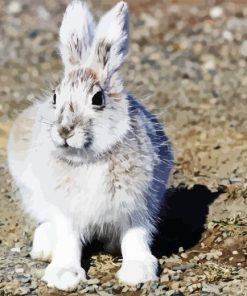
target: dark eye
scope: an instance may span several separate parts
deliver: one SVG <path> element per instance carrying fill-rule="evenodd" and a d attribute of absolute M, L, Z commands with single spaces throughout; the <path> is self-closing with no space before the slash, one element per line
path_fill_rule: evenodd
<path fill-rule="evenodd" d="M 92 100 L 92 104 L 96 106 L 103 107 L 104 105 L 104 96 L 102 91 L 97 92 L 93 97 Z"/>
<path fill-rule="evenodd" d="M 53 105 L 56 105 L 56 93 L 54 93 L 53 98 Z"/>

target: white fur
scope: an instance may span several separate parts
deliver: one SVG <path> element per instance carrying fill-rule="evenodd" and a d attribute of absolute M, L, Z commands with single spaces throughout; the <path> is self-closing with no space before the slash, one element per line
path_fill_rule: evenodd
<path fill-rule="evenodd" d="M 34 234 L 32 250 L 30 256 L 31 254 L 32 259 L 34 259 L 44 261 L 51 261 L 52 257 L 52 252 L 55 245 L 56 237 L 56 233 L 51 222 L 45 222 L 38 226 Z"/>
<path fill-rule="evenodd" d="M 150 254 L 149 243 L 150 238 L 145 228 L 140 227 L 136 227 L 128 230 L 123 237 L 121 246 L 123 258 L 123 264 L 120 270 L 118 271 L 117 276 L 119 280 L 123 282 L 131 285 L 135 285 L 141 282 L 151 281 L 157 279 L 156 272 L 157 272 L 158 264 L 157 260 L 154 256 Z"/>
<path fill-rule="evenodd" d="M 86 2 L 82 2 L 78 0 L 75 0 L 68 6 L 64 15 L 59 34 L 60 38 L 60 50 L 63 61 L 66 66 L 65 71 L 69 72 L 76 64 L 70 62 L 72 61 L 80 63 L 81 62 L 85 62 L 88 57 L 92 42 L 94 34 L 95 23 L 92 15 L 88 9 Z"/>
<path fill-rule="evenodd" d="M 163 201 L 172 161 L 169 142 L 156 119 L 135 99 L 124 92 L 117 70 L 127 52 L 127 19 L 128 15 L 126 3 L 120 2 L 101 19 L 92 45 L 91 45 L 94 28 L 93 18 L 84 4 L 74 0 L 67 8 L 60 31 L 61 51 L 65 69 L 64 79 L 56 90 L 57 102 L 55 111 L 52 105 L 52 98 L 46 98 L 25 110 L 17 119 L 10 136 L 8 148 L 8 156 L 9 168 L 19 188 L 25 210 L 40 224 L 35 232 L 31 256 L 36 259 L 45 260 L 52 259 L 46 270 L 43 279 L 49 286 L 68 291 L 74 290 L 80 281 L 85 279 L 85 271 L 80 267 L 81 248 L 95 237 L 106 239 L 112 248 L 122 245 L 123 264 L 117 275 L 119 280 L 132 285 L 143 282 L 156 279 L 157 260 L 151 253 L 150 248 L 159 210 Z M 97 49 L 103 37 L 111 46 L 105 69 L 99 62 L 105 56 L 96 57 Z M 96 110 L 92 104 L 92 97 L 99 91 L 104 92 L 105 100 L 104 111 Z M 74 125 L 71 133 L 67 139 L 68 148 L 62 147 L 64 141 L 58 131 L 62 127 L 69 127 Z M 73 36 L 77 36 L 79 40 L 84 40 L 82 51 L 77 52 L 77 44 Z M 85 146 L 88 134 L 92 137 L 89 148 Z M 92 48 L 90 56 L 84 60 L 88 53 L 88 48 Z M 70 61 L 77 61 L 76 66 Z"/>
<path fill-rule="evenodd" d="M 47 267 L 44 275 L 42 279 L 47 283 L 49 287 L 67 291 L 72 291 L 76 288 L 80 281 L 86 280 L 86 276 L 85 271 L 81 268 L 80 263 L 81 246 L 79 233 L 74 228 L 72 222 L 66 217 L 62 213 L 56 212 L 52 218 L 53 224 L 55 225 L 56 233 L 56 243 L 53 249 L 53 254 L 52 261 Z"/>
<path fill-rule="evenodd" d="M 105 70 L 109 76 L 110 74 L 118 69 L 126 56 L 128 51 L 128 7 L 126 2 L 121 1 L 102 17 L 98 25 L 96 30 L 95 37 L 92 47 L 91 56 L 89 61 L 95 61 L 96 48 L 101 41 L 105 41 L 112 45 L 110 52 L 110 63 L 107 63 Z"/>

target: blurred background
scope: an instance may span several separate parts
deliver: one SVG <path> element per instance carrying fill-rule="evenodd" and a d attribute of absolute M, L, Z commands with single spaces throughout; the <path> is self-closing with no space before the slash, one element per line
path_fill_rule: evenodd
<path fill-rule="evenodd" d="M 247 191 L 247 28 L 247 0 L 228 1 L 220 0 L 129 0 L 130 18 L 130 55 L 122 69 L 126 88 L 140 98 L 150 109 L 155 111 L 166 126 L 167 131 L 173 142 L 176 160 L 170 184 L 175 191 L 186 188 L 186 194 L 179 195 L 179 199 L 170 194 L 177 202 L 174 206 L 175 218 L 186 223 L 183 211 L 191 207 L 192 218 L 201 206 L 201 199 L 206 207 L 203 216 L 208 213 L 208 204 L 213 201 L 212 191 L 218 192 L 220 196 L 209 209 L 209 216 L 206 231 L 202 236 L 205 246 L 222 250 L 222 262 L 216 258 L 214 264 L 226 264 L 239 267 L 245 275 L 235 288 L 234 292 L 225 295 L 246 295 L 246 277 Z M 63 70 L 58 51 L 58 31 L 66 5 L 71 1 L 65 0 L 54 1 L 46 0 L 24 0 L 20 1 L 0 0 L 0 204 L 0 236 L 5 238 L 0 245 L 0 254 L 7 260 L 4 267 L 11 274 L 13 267 L 7 267 L 8 262 L 21 261 L 11 253 L 10 248 L 18 248 L 27 252 L 30 243 L 31 229 L 24 221 L 18 205 L 14 199 L 6 166 L 6 146 L 8 134 L 13 121 L 19 112 L 29 104 L 35 97 L 39 96 L 61 77 Z M 118 1 L 109 0 L 99 1 L 93 0 L 88 2 L 97 18 Z M 234 249 L 241 250 L 239 256 L 231 256 Z M 227 280 L 231 282 L 236 277 L 229 272 Z M 176 210 L 183 198 L 181 211 Z M 194 191 L 192 186 L 204 186 Z M 215 269 L 215 274 L 220 274 L 221 268 Z M 229 235 L 233 239 L 225 242 Z M 202 295 L 191 293 L 187 295 Z M 205 222 L 203 217 L 201 225 Z"/>

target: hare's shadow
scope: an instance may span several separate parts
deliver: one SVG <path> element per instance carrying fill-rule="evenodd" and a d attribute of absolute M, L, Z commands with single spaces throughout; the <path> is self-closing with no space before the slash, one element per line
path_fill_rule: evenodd
<path fill-rule="evenodd" d="M 155 256 L 159 258 L 165 255 L 167 256 L 178 252 L 179 247 L 183 247 L 185 250 L 192 247 L 198 243 L 204 231 L 210 204 L 223 192 L 222 188 L 215 192 L 210 191 L 206 186 L 198 184 L 191 188 L 190 189 L 182 183 L 179 186 L 168 189 L 165 201 L 161 211 L 161 218 L 158 226 L 158 230 L 153 242 L 152 251 Z M 94 254 L 101 252 L 103 248 L 102 242 L 95 241 L 84 249 L 82 263 L 83 267 L 88 271 L 90 264 L 90 257 Z"/>
<path fill-rule="evenodd" d="M 192 247 L 198 243 L 204 231 L 210 204 L 224 191 L 220 188 L 215 192 L 213 192 L 203 185 L 198 184 L 191 188 L 186 187 L 186 186 L 182 184 L 178 186 L 179 187 L 168 189 L 166 199 L 163 207 L 161 211 L 161 219 L 158 227 L 158 231 L 155 237 L 153 247 L 153 252 L 158 258 L 164 255 L 168 256 L 178 252 L 179 247 L 183 247 L 185 250 Z"/>

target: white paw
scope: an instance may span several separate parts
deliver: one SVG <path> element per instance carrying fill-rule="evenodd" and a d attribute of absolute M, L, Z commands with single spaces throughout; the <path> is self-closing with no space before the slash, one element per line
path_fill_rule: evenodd
<path fill-rule="evenodd" d="M 117 277 L 120 281 L 129 285 L 135 285 L 149 281 L 157 280 L 157 276 L 156 274 L 158 265 L 158 261 L 157 260 L 154 256 L 150 255 L 144 260 L 142 261 L 135 260 L 123 261 L 122 267 L 120 269 L 117 273 Z"/>
<path fill-rule="evenodd" d="M 30 253 L 32 259 L 35 259 L 43 261 L 51 261 L 52 257 L 52 250 L 54 245 L 54 241 L 55 239 L 54 234 L 52 230 L 52 226 L 50 222 L 47 222 L 42 224 L 36 228 L 34 235 L 32 249 Z"/>
<path fill-rule="evenodd" d="M 45 270 L 45 273 L 42 279 L 44 281 L 47 283 L 48 287 L 52 288 L 56 288 L 60 290 L 67 291 L 74 291 L 77 287 L 80 281 L 86 281 L 86 275 L 84 269 L 80 267 L 67 267 L 57 266 L 52 263 L 50 264 L 49 264 Z"/>

